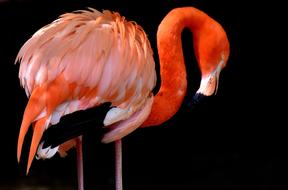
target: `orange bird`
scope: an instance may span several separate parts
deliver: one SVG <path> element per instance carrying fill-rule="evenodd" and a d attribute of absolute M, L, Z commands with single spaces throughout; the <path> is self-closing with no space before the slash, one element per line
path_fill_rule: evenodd
<path fill-rule="evenodd" d="M 156 83 L 156 72 L 152 49 L 144 31 L 137 23 L 127 21 L 117 13 L 108 11 L 100 12 L 92 8 L 62 15 L 56 20 L 37 31 L 23 46 L 17 56 L 16 62 L 20 62 L 19 77 L 29 99 L 23 117 L 18 142 L 17 156 L 19 162 L 24 139 L 31 123 L 33 128 L 33 134 L 28 161 L 27 174 L 36 153 L 38 158 L 50 158 L 57 152 L 64 156 L 66 151 L 77 144 L 78 170 L 78 188 L 83 190 L 83 181 L 81 137 L 70 140 L 54 148 L 48 147 L 43 149 L 43 142 L 40 143 L 44 131 L 52 125 L 57 124 L 62 116 L 78 111 L 98 106 L 106 102 L 111 102 L 111 108 L 107 113 L 102 125 L 110 129 L 104 136 L 102 140 L 103 143 L 116 142 L 116 190 L 122 190 L 121 153 L 121 139 L 139 127 L 159 125 L 171 118 L 178 110 L 186 93 L 187 84 L 186 77 L 186 72 L 182 50 L 181 33 L 184 28 L 189 28 L 193 32 L 194 50 L 202 75 L 201 84 L 196 94 L 208 96 L 216 93 L 220 71 L 226 64 L 229 54 L 229 43 L 225 32 L 221 25 L 203 12 L 193 7 L 175 8 L 168 13 L 159 26 L 157 34 L 157 43 L 160 62 L 161 88 L 157 94 L 153 95 L 152 91 Z"/>

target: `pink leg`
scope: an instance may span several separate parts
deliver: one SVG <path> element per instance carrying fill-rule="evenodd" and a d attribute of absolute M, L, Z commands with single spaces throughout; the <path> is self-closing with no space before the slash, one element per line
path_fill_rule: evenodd
<path fill-rule="evenodd" d="M 123 189 L 122 176 L 122 147 L 121 138 L 120 140 L 116 140 L 115 143 L 115 176 L 116 186 L 116 190 L 121 190 Z"/>
<path fill-rule="evenodd" d="M 83 163 L 82 146 L 82 136 L 80 136 L 76 138 L 76 142 L 77 158 L 77 165 L 78 181 L 78 190 L 84 190 L 84 186 L 83 173 Z"/>

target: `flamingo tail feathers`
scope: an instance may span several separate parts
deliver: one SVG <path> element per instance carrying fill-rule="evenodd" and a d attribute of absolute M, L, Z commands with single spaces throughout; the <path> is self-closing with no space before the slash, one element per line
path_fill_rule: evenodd
<path fill-rule="evenodd" d="M 69 86 L 61 75 L 53 81 L 37 87 L 34 89 L 29 100 L 25 110 L 21 126 L 18 140 L 17 155 L 18 162 L 20 161 L 21 153 L 24 140 L 25 136 L 27 133 L 30 126 L 32 122 L 34 126 L 33 128 L 34 130 L 30 150 L 28 161 L 27 170 L 27 174 L 37 150 L 40 141 L 44 132 L 48 127 L 50 123 L 51 117 L 55 108 L 66 100 L 70 97 L 72 93 L 74 88 L 73 86 L 69 88 Z"/>
<path fill-rule="evenodd" d="M 18 162 L 20 161 L 21 153 L 24 140 L 25 137 L 28 131 L 30 124 L 34 121 L 44 108 L 45 106 L 45 98 L 43 95 L 43 87 L 35 89 L 31 95 L 31 96 L 24 112 L 23 118 L 22 122 L 18 139 L 17 156 Z"/>
<path fill-rule="evenodd" d="M 28 173 L 30 168 L 34 157 L 35 155 L 40 141 L 46 127 L 49 123 L 49 120 L 47 120 L 47 117 L 44 117 L 37 121 L 36 122 L 34 126 L 34 130 L 31 144 L 30 149 L 29 155 L 27 168 L 26 173 L 27 175 Z"/>

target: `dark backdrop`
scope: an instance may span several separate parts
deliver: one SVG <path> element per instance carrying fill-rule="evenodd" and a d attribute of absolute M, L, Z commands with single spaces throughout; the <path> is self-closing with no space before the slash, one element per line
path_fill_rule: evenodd
<path fill-rule="evenodd" d="M 75 153 L 73 149 L 65 159 L 56 156 L 49 160 L 33 162 L 29 175 L 25 176 L 25 158 L 18 166 L 16 158 L 16 145 L 23 112 L 27 101 L 24 90 L 20 88 L 18 77 L 18 65 L 13 64 L 18 51 L 25 41 L 38 29 L 54 20 L 61 14 L 75 10 L 91 7 L 101 10 L 107 9 L 119 12 L 129 20 L 133 20 L 142 26 L 147 33 L 155 53 L 156 64 L 159 65 L 156 47 L 156 31 L 161 19 L 173 8 L 183 6 L 194 6 L 204 11 L 222 24 L 226 31 L 231 45 L 231 54 L 226 68 L 222 71 L 217 95 L 193 110 L 187 109 L 187 103 L 198 88 L 200 77 L 193 51 L 191 34 L 186 30 L 183 34 L 183 46 L 188 69 L 190 69 L 188 94 L 179 112 L 170 120 L 160 127 L 139 129 L 123 139 L 123 161 L 124 189 L 156 189 L 244 189 L 249 188 L 265 190 L 270 189 L 288 189 L 287 181 L 288 159 L 286 151 L 287 139 L 285 129 L 287 125 L 284 115 L 286 107 L 285 96 L 285 64 L 287 60 L 280 57 L 286 53 L 279 46 L 284 43 L 283 27 L 285 23 L 280 20 L 283 15 L 277 2 L 253 3 L 246 1 L 171 0 L 138 1 L 94 0 L 44 0 L 40 1 L 26 0 L 0 0 L 0 14 L 1 98 L 1 130 L 0 142 L 1 146 L 0 165 L 0 189 L 77 189 Z M 100 144 L 101 135 L 95 131 L 84 136 L 85 183 L 86 189 L 114 189 L 114 144 Z M 30 132 L 24 146 L 24 151 L 28 151 Z"/>

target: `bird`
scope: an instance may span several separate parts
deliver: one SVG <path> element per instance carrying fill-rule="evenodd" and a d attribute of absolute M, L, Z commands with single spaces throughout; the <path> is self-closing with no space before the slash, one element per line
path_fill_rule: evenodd
<path fill-rule="evenodd" d="M 58 125 L 62 117 L 81 110 L 88 110 L 106 103 L 110 103 L 109 110 L 101 122 L 104 128 L 108 129 L 102 139 L 103 143 L 115 142 L 115 175 L 116 190 L 123 190 L 122 171 L 121 139 L 138 128 L 158 126 L 171 118 L 179 110 L 187 90 L 187 75 L 185 67 L 182 48 L 181 33 L 185 27 L 190 29 L 193 36 L 194 51 L 201 73 L 201 80 L 200 85 L 194 97 L 211 96 L 217 92 L 220 73 L 227 63 L 230 51 L 229 42 L 225 31 L 219 23 L 202 11 L 194 7 L 179 7 L 171 10 L 160 23 L 157 33 L 157 46 L 159 57 L 161 86 L 157 94 L 152 94 L 157 81 L 153 51 L 147 36 L 143 28 L 133 21 L 129 21 L 117 12 L 107 10 L 99 11 L 93 8 L 62 14 L 58 19 L 36 31 L 21 48 L 14 63 L 20 63 L 19 72 L 20 85 L 24 88 L 29 99 L 24 112 L 18 139 L 17 158 L 19 163 L 24 140 L 30 126 L 33 128 L 33 134 L 26 172 L 28 173 L 34 157 L 43 159 L 50 158 L 58 152 L 62 155 L 66 155 L 67 151 L 73 147 L 77 147 L 78 189 L 83 190 L 82 140 L 81 136 L 66 141 L 55 147 L 50 146 L 44 147 L 44 142 L 40 142 L 44 132 L 53 126 Z"/>

